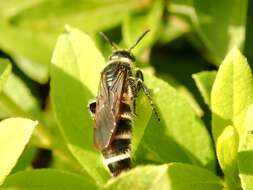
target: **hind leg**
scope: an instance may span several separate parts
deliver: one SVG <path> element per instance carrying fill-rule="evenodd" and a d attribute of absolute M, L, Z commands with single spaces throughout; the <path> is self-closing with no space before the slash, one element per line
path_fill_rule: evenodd
<path fill-rule="evenodd" d="M 88 109 L 92 117 L 94 118 L 94 117 L 96 110 L 96 102 L 97 101 L 93 100 L 89 102 L 88 105 Z"/>
<path fill-rule="evenodd" d="M 152 99 L 151 94 L 149 90 L 145 84 L 144 82 L 144 78 L 142 72 L 139 70 L 137 70 L 135 78 L 136 82 L 137 94 L 141 88 L 142 89 L 145 95 L 148 99 L 149 102 L 156 117 L 159 122 L 160 120 L 160 119 L 157 111 Z"/>
<path fill-rule="evenodd" d="M 136 101 L 138 93 L 138 89 L 136 84 L 136 80 L 135 78 L 131 76 L 131 77 L 128 78 L 129 90 L 128 90 L 131 95 L 133 99 L 133 112 L 135 116 L 136 114 Z"/>

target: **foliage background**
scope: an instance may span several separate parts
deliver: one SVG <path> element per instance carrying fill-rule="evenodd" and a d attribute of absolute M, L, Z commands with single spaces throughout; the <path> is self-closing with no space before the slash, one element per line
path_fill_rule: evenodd
<path fill-rule="evenodd" d="M 27 177 L 35 183 L 28 187 L 32 189 L 42 181 L 46 188 L 61 187 L 61 182 L 67 182 L 62 186 L 80 189 L 90 188 L 121 189 L 134 185 L 136 189 L 144 189 L 149 186 L 153 189 L 183 189 L 188 186 L 194 189 L 201 189 L 201 182 L 206 181 L 206 189 L 220 189 L 224 186 L 229 189 L 253 189 L 252 181 L 238 177 L 237 155 L 238 141 L 243 144 L 240 132 L 234 130 L 243 125 L 237 123 L 238 117 L 223 115 L 233 121 L 224 124 L 214 115 L 222 109 L 222 102 L 235 103 L 227 101 L 228 97 L 233 96 L 243 101 L 239 103 L 246 111 L 252 102 L 243 100 L 251 95 L 251 73 L 249 67 L 253 61 L 253 2 L 249 0 L 92 0 L 25 0 L 27 1 L 15 0 L 8 1 L 0 0 L 0 59 L 1 80 L 0 85 L 0 120 L 11 117 L 23 117 L 39 121 L 28 144 L 3 186 L 3 189 L 14 186 L 23 189 L 28 189 Z M 104 186 L 108 178 L 108 171 L 102 166 L 99 154 L 92 147 L 92 124 L 85 105 L 96 93 L 99 73 L 104 66 L 104 60 L 112 51 L 97 32 L 104 31 L 120 48 L 126 48 L 132 45 L 139 35 L 148 27 L 151 31 L 136 48 L 133 52 L 137 59 L 136 66 L 144 70 L 147 85 L 151 88 L 162 117 L 161 124 L 157 123 L 151 113 L 144 96 L 140 96 L 138 110 L 139 116 L 135 123 L 136 129 L 133 145 L 134 165 L 154 164 L 158 167 L 152 166 L 140 167 L 125 177 L 128 181 L 124 181 L 124 177 L 110 181 Z M 245 126 L 250 125 L 251 109 L 245 115 Z M 217 131 L 211 126 L 222 125 L 228 132 Z M 228 86 L 230 82 L 245 87 L 237 90 Z M 248 64 L 237 50 L 232 48 L 236 45 L 248 59 Z M 220 70 L 216 79 L 216 73 L 224 59 L 224 68 Z M 225 71 L 234 60 L 232 72 Z M 214 80 L 218 80 L 215 90 L 211 91 Z M 226 160 L 228 156 L 223 157 L 223 151 L 233 159 Z M 241 82 L 234 77 L 237 70 Z M 246 89 L 250 89 L 242 95 L 237 93 Z M 35 171 L 31 168 L 50 168 Z M 252 177 L 253 169 L 246 172 Z M 218 141 L 221 132 L 225 137 Z M 90 71 L 94 76 L 86 77 Z M 246 158 L 252 158 L 250 151 Z M 223 94 L 225 99 L 218 100 Z M 145 120 L 146 115 L 152 119 Z M 83 55 L 79 52 L 90 52 Z M 77 71 L 81 77 L 77 77 Z M 242 165 L 248 162 L 244 160 Z M 177 184 L 184 182 L 182 186 Z"/>

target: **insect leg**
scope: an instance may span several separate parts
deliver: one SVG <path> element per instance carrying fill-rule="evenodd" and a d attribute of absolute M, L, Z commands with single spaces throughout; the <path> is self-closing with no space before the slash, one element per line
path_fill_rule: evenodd
<path fill-rule="evenodd" d="M 96 111 L 96 102 L 97 101 L 93 100 L 89 102 L 88 105 L 88 109 L 90 112 L 93 118 Z"/>
<path fill-rule="evenodd" d="M 155 106 L 152 99 L 151 94 L 149 90 L 145 84 L 144 82 L 144 78 L 142 72 L 139 70 L 137 70 L 135 78 L 136 78 L 137 87 L 138 91 L 142 88 L 144 93 L 148 99 L 154 113 L 158 121 L 160 121 L 159 115 L 156 108 L 155 107 Z"/>
<path fill-rule="evenodd" d="M 136 83 L 136 79 L 132 77 L 129 77 L 128 80 L 128 82 L 131 92 L 133 96 L 133 112 L 136 116 L 136 100 L 138 93 L 138 89 Z"/>
<path fill-rule="evenodd" d="M 136 79 L 139 79 L 143 81 L 144 83 L 144 79 L 143 74 L 141 70 L 137 70 L 135 75 Z"/>

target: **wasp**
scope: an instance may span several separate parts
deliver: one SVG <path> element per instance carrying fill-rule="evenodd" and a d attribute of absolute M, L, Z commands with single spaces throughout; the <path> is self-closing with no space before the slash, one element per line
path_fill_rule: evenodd
<path fill-rule="evenodd" d="M 104 33 L 100 33 L 104 38 L 112 47 L 114 50 L 108 61 L 107 66 L 102 70 L 99 85 L 98 93 L 95 101 L 90 102 L 88 106 L 94 121 L 94 144 L 102 153 L 105 163 L 108 167 L 112 175 L 116 176 L 122 172 L 131 169 L 131 147 L 130 147 L 132 132 L 132 126 L 133 120 L 136 114 L 136 99 L 141 88 L 147 97 L 153 110 L 159 121 L 158 114 L 153 103 L 149 90 L 145 84 L 142 72 L 138 69 L 135 73 L 132 66 L 135 61 L 135 58 L 131 52 L 141 40 L 150 30 L 146 30 L 129 49 L 123 50 L 118 50 L 114 44 Z"/>

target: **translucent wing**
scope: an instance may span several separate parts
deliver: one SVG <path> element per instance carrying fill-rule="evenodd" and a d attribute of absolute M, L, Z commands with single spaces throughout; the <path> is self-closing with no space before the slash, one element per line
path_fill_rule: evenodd
<path fill-rule="evenodd" d="M 98 98 L 97 96 L 97 101 L 95 117 L 94 140 L 94 142 L 97 148 L 101 150 L 107 147 L 110 143 L 115 129 L 117 125 L 119 116 L 121 100 L 122 95 L 124 90 L 124 86 L 126 85 L 127 71 L 126 69 L 119 69 L 115 78 L 110 85 L 107 83 L 106 79 L 106 75 L 102 75 L 100 82 L 99 91 Z"/>

